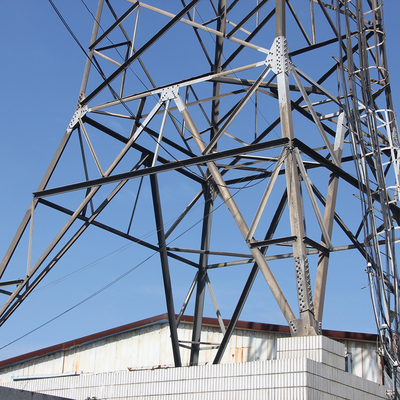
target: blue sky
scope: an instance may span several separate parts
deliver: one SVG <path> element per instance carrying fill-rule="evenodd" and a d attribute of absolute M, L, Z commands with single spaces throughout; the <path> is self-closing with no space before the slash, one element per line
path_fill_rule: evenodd
<path fill-rule="evenodd" d="M 66 30 L 47 1 L 35 1 L 20 0 L 13 2 L 3 2 L 0 17 L 0 31 L 2 55 L 1 71 L 1 137 L 0 156 L 2 195 L 0 199 L 0 254 L 3 255 L 30 202 L 74 112 L 85 63 L 85 56 Z M 139 267 L 129 275 L 129 279 L 115 285 L 105 292 L 16 343 L 0 350 L 1 359 L 165 312 L 165 301 L 159 289 L 160 281 L 155 263 Z M 50 285 L 31 297 L 0 329 L 0 348 L 70 308 L 126 271 L 125 260 L 135 258 L 134 248 L 122 249 L 120 244 L 111 240 L 99 250 L 93 246 L 81 247 L 79 259 L 69 259 L 69 271 L 86 268 L 83 272 L 56 285 Z M 349 255 L 338 256 L 335 266 L 336 275 L 327 296 L 328 309 L 324 321 L 324 328 L 368 332 L 375 332 L 368 289 L 362 289 L 367 283 L 363 268 L 352 270 L 345 267 Z M 400 80 L 398 76 L 399 53 L 398 48 L 399 33 L 397 29 L 400 6 L 398 0 L 385 0 L 385 13 L 388 56 L 395 110 L 400 106 Z M 83 46 L 88 46 L 94 20 L 79 0 L 55 3 Z M 281 316 L 268 311 L 263 302 L 262 279 L 257 279 L 252 306 L 244 315 L 244 319 L 262 322 L 285 323 Z M 233 301 L 232 293 L 240 289 L 242 277 L 238 276 L 227 288 L 221 288 L 224 294 L 221 303 Z M 65 272 L 60 270 L 54 273 L 43 286 L 65 276 Z M 87 4 L 94 14 L 97 1 L 87 0 Z M 113 262 L 98 261 L 103 257 L 110 257 Z"/>

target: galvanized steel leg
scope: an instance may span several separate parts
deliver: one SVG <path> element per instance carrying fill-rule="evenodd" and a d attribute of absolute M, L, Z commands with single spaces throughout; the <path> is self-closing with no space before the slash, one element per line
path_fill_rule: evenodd
<path fill-rule="evenodd" d="M 317 271 L 314 294 L 315 314 L 316 318 L 320 323 L 322 320 L 326 286 L 329 260 L 329 255 L 322 252 L 319 255 Z M 332 235 L 334 221 L 339 179 L 337 175 L 331 172 L 329 183 L 325 209 L 324 224 L 330 238 Z M 345 128 L 345 120 L 344 113 L 341 113 L 338 119 L 337 131 L 334 150 L 339 161 L 339 163 L 342 156 Z M 322 243 L 324 244 L 323 238 Z"/>
<path fill-rule="evenodd" d="M 306 248 L 303 239 L 304 235 L 303 216 L 303 211 L 296 157 L 294 153 L 290 153 L 285 159 L 286 184 L 288 192 L 288 201 L 291 231 L 291 235 L 298 238 L 293 243 L 293 250 L 295 265 L 297 292 L 300 315 L 300 319 L 289 321 L 292 334 L 297 336 L 314 335 L 318 333 L 319 329 L 314 317 L 314 311 Z M 294 139 L 294 133 L 291 106 L 289 83 L 289 67 L 288 50 L 286 47 L 286 31 L 285 0 L 276 0 L 276 33 L 277 51 L 279 51 L 281 56 L 282 64 L 277 65 L 277 70 L 274 71 L 277 75 L 278 92 L 282 137 L 287 138 L 291 141 Z"/>

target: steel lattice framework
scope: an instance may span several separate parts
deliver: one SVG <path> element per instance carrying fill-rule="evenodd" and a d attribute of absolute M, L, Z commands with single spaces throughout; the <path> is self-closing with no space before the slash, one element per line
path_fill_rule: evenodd
<path fill-rule="evenodd" d="M 399 174 L 399 138 L 392 102 L 385 48 L 382 0 L 301 0 L 238 0 L 146 1 L 99 0 L 98 7 L 76 112 L 1 264 L 3 306 L 0 312 L 0 324 L 4 323 L 89 226 L 104 230 L 159 253 L 175 363 L 181 366 L 180 345 L 191 349 L 191 365 L 197 365 L 202 346 L 201 331 L 205 294 L 208 287 L 221 327 L 224 340 L 216 345 L 215 364 L 220 361 L 258 272 L 262 273 L 293 335 L 318 335 L 321 331 L 329 257 L 333 251 L 356 249 L 366 260 L 382 352 L 390 373 L 395 373 L 399 358 L 397 337 L 399 316 L 397 272 L 395 254 L 395 231 L 400 219 L 398 204 Z M 253 264 L 227 328 L 223 323 L 210 279 L 210 271 L 219 267 L 228 271 L 243 264 Z M 50 208 L 69 217 L 38 258 L 31 257 L 33 219 L 41 208 Z M 169 265 L 179 262 L 193 270 L 193 280 L 177 318 Z M 293 258 L 298 314 L 293 310 L 269 263 Z M 181 343 L 176 329 L 191 297 L 195 297 L 192 343 Z M 135 225 L 135 211 L 140 203 L 158 232 L 155 243 L 135 236 L 143 227 Z M 57 173 L 67 149 L 81 159 L 81 175 L 62 181 Z M 28 236 L 28 268 L 24 279 L 11 259 L 23 235 Z M 112 207 L 114 200 L 130 187 L 135 193 L 132 212 Z M 215 209 L 225 207 L 237 227 L 224 230 L 224 222 L 216 218 Z M 315 284 L 311 285 L 309 256 L 317 255 Z M 163 222 L 170 209 L 181 210 L 168 226 Z M 350 210 L 356 192 L 358 217 Z M 102 219 L 104 209 L 110 209 L 113 217 Z M 194 210 L 202 209 L 201 224 Z M 165 196 L 166 188 L 174 191 L 174 196 Z M 172 247 L 169 243 L 172 234 L 176 236 Z"/>

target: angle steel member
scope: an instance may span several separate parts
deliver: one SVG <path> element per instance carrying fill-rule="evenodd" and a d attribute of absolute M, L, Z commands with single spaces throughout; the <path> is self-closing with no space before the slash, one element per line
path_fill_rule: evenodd
<path fill-rule="evenodd" d="M 315 315 L 318 321 L 322 321 L 325 298 L 329 259 L 329 253 L 328 255 L 322 252 L 319 253 L 318 264 L 315 282 L 314 298 L 315 308 Z M 332 235 L 335 213 L 335 209 L 337 200 L 339 179 L 335 173 L 331 172 L 330 174 L 324 219 L 324 223 L 329 239 Z M 341 112 L 339 115 L 334 145 L 334 150 L 338 160 L 340 161 L 342 157 L 345 134 L 347 127 L 345 113 Z M 321 244 L 326 245 L 325 239 L 321 239 Z"/>
<path fill-rule="evenodd" d="M 248 245 L 251 252 L 270 288 L 284 316 L 288 322 L 295 319 L 295 315 L 268 265 L 259 249 L 251 247 L 251 242 L 247 242 Z M 228 188 L 216 166 L 213 162 L 208 162 L 207 166 L 218 188 L 220 193 L 239 228 L 244 238 L 248 236 L 249 229 Z M 206 146 L 189 113 L 185 105 L 180 96 L 179 96 L 174 100 L 193 137 L 198 147 L 201 152 L 205 151 Z"/>

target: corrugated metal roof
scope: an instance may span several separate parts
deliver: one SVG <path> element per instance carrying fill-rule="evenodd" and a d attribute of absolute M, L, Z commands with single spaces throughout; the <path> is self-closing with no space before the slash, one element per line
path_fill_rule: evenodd
<path fill-rule="evenodd" d="M 142 328 L 147 326 L 168 323 L 168 314 L 162 314 L 150 318 L 138 321 L 100 332 L 55 345 L 17 356 L 6 360 L 0 361 L 0 368 L 6 367 L 57 352 L 64 351 L 100 340 L 126 332 Z M 290 334 L 289 326 L 262 323 L 243 321 L 239 321 L 236 325 L 236 329 L 252 330 L 253 331 L 278 333 L 285 334 Z M 371 334 L 329 330 L 322 330 L 323 335 L 334 339 L 347 340 L 353 340 L 369 342 L 376 342 L 379 337 L 375 334 Z M 218 320 L 215 318 L 203 317 L 203 325 L 216 327 L 219 326 Z M 183 316 L 181 322 L 193 323 L 193 316 Z M 228 326 L 230 320 L 224 320 L 224 325 Z"/>

